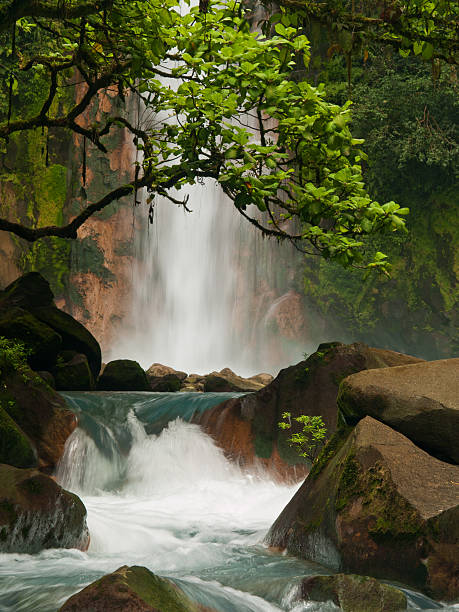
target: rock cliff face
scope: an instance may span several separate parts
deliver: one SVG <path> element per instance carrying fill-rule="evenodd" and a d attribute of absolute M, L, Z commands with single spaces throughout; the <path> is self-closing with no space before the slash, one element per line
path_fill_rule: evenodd
<path fill-rule="evenodd" d="M 128 306 L 126 299 L 131 294 L 133 247 L 133 230 L 132 201 L 120 200 L 89 220 L 79 232 L 79 240 L 71 241 L 55 238 L 42 239 L 33 244 L 0 231 L 0 288 L 7 285 L 24 272 L 39 271 L 47 278 L 57 299 L 57 305 L 82 322 L 101 342 L 104 349 L 108 347 Z M 6 166 L 14 170 L 7 171 L 0 167 L 0 215 L 37 227 L 69 221 L 88 202 L 95 201 L 112 188 L 131 180 L 135 155 L 133 144 L 124 131 L 119 130 L 107 138 L 110 153 L 107 157 L 90 145 L 79 135 L 68 137 L 59 132 L 46 134 L 32 132 L 12 137 L 8 149 Z M 118 103 L 110 91 L 100 95 L 83 117 L 87 125 L 115 109 Z M 80 84 L 73 89 L 69 88 L 67 99 L 61 103 L 70 105 L 74 98 L 80 99 L 84 92 Z M 47 158 L 41 153 L 47 148 Z"/>

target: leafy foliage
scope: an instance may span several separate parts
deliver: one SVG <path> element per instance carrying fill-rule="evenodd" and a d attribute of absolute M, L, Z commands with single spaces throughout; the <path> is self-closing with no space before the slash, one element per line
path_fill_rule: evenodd
<path fill-rule="evenodd" d="M 101 200 L 88 204 L 68 225 L 31 228 L 0 218 L 0 228 L 33 241 L 47 235 L 75 238 L 79 227 L 94 213 L 134 190 L 146 187 L 153 198 L 157 193 L 186 208 L 186 200 L 180 201 L 173 190 L 205 178 L 217 179 L 240 213 L 267 235 L 292 241 L 302 250 L 325 256 L 345 266 L 362 265 L 387 270 L 387 259 L 382 253 L 369 259 L 362 239 L 366 236 L 405 229 L 406 209 L 391 201 L 381 205 L 368 195 L 362 177 L 362 141 L 351 136 L 349 102 L 340 106 L 327 101 L 324 87 L 292 80 L 292 71 L 300 57 L 307 65 L 310 47 L 306 36 L 284 14 L 275 25 L 275 32 L 268 38 L 251 30 L 242 5 L 209 4 L 205 11 L 193 8 L 183 13 L 176 0 L 114 0 L 87 4 L 83 14 L 78 3 L 66 3 L 66 11 L 59 13 L 55 2 L 24 2 L 21 14 L 14 14 L 15 3 L 2 1 L 11 24 L 15 22 L 15 41 L 0 71 L 11 87 L 5 117 L 0 126 L 0 136 L 6 143 L 12 134 L 39 128 L 71 130 L 106 155 L 108 134 L 113 130 L 128 130 L 144 157 L 136 167 L 134 180 L 106 194 Z M 85 113 L 95 96 L 105 95 L 108 91 L 122 100 L 137 99 L 142 107 L 142 120 L 134 125 L 128 111 L 86 123 Z M 15 112 L 14 102 L 27 79 L 46 78 L 48 84 L 40 107 L 23 117 Z M 58 98 L 77 78 L 82 81 L 74 106 L 63 110 Z"/>
<path fill-rule="evenodd" d="M 324 424 L 322 417 L 316 416 L 301 415 L 292 419 L 290 411 L 282 414 L 282 421 L 278 423 L 280 429 L 286 430 L 292 428 L 292 420 L 302 425 L 302 430 L 298 432 L 294 432 L 288 440 L 289 444 L 296 449 L 299 455 L 314 462 L 318 456 L 321 449 L 325 442 L 327 430 Z"/>
<path fill-rule="evenodd" d="M 294 9 L 296 17 L 305 18 L 310 23 L 318 23 L 327 27 L 331 41 L 328 53 L 330 57 L 336 51 L 348 56 L 356 55 L 367 56 L 369 47 L 374 43 L 393 46 L 403 57 L 413 55 L 429 61 L 442 60 L 452 64 L 459 64 L 459 6 L 456 0 L 292 0 L 281 0 L 280 4 L 290 10 Z"/>
<path fill-rule="evenodd" d="M 10 371 L 18 371 L 23 373 L 28 370 L 27 362 L 27 358 L 31 352 L 21 341 L 8 339 L 0 335 L 0 377 Z"/>

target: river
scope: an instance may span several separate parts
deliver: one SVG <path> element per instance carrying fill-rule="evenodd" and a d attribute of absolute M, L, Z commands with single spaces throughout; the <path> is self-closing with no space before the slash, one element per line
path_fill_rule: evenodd
<path fill-rule="evenodd" d="M 74 393 L 63 394 L 79 418 L 79 426 L 70 437 L 56 474 L 58 482 L 81 497 L 87 509 L 91 543 L 87 552 L 72 550 L 47 550 L 35 555 L 0 554 L 0 612 L 55 612 L 68 597 L 99 577 L 124 565 L 143 565 L 158 574 L 172 579 L 192 598 L 221 612 L 330 611 L 339 609 L 331 603 L 297 603 L 295 599 L 300 579 L 307 575 L 332 573 L 323 567 L 270 551 L 262 544 L 266 532 L 298 487 L 276 484 L 263 473 L 247 473 L 226 459 L 222 452 L 198 426 L 188 422 L 195 411 L 201 411 L 237 394 L 157 393 Z M 459 606 L 444 606 L 406 589 L 412 609 L 439 609 L 458 610 Z"/>

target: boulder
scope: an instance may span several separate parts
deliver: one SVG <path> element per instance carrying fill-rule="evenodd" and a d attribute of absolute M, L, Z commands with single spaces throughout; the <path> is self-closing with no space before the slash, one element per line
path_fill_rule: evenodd
<path fill-rule="evenodd" d="M 337 574 L 330 576 L 318 576 L 308 577 L 303 580 L 300 587 L 300 599 L 308 601 L 319 601 L 324 602 L 331 601 L 344 612 L 392 612 L 398 612 L 407 609 L 407 597 L 401 590 L 389 585 L 380 582 L 372 577 L 347 574 Z"/>
<path fill-rule="evenodd" d="M 18 469 L 9 465 L 0 465 L 0 552 L 35 553 L 47 548 L 78 548 L 85 551 L 89 544 L 89 535 L 86 523 L 86 510 L 80 499 L 74 494 L 64 490 L 50 477 L 34 469 Z"/>
<path fill-rule="evenodd" d="M 2 461 L 21 467 L 36 465 L 43 471 L 52 472 L 63 452 L 66 439 L 76 427 L 76 419 L 73 413 L 69 411 L 63 398 L 57 393 L 37 374 L 24 365 L 19 370 L 0 366 L 0 407 L 11 419 L 2 419 L 2 426 L 9 430 L 8 441 L 3 439 L 3 444 L 9 447 L 9 454 L 2 455 Z M 33 448 L 34 460 L 31 464 L 30 444 Z M 13 420 L 15 427 L 10 424 Z"/>
<path fill-rule="evenodd" d="M 248 378 L 247 380 L 255 382 L 260 384 L 264 386 L 266 386 L 271 383 L 274 379 L 274 378 L 271 374 L 265 373 L 261 373 L 256 375 L 255 375 Z"/>
<path fill-rule="evenodd" d="M 334 570 L 373 576 L 377 578 L 398 581 L 426 591 L 435 598 L 453 599 L 459 596 L 459 467 L 438 460 L 416 446 L 406 437 L 371 417 L 364 417 L 351 432 L 349 427 L 337 432 L 328 443 L 308 477 L 270 529 L 266 540 L 269 545 L 286 550 L 292 554 L 326 565 Z"/>
<path fill-rule="evenodd" d="M 56 365 L 53 371 L 56 389 L 60 390 L 75 391 L 84 391 L 94 389 L 94 381 L 91 370 L 88 363 L 86 355 L 69 351 L 64 351 L 59 353 Z"/>
<path fill-rule="evenodd" d="M 99 344 L 92 334 L 80 323 L 71 316 L 54 306 L 47 307 L 31 308 L 31 312 L 40 320 L 56 331 L 62 337 L 62 350 L 69 350 L 84 354 L 87 358 L 94 379 L 98 377 L 101 367 L 101 350 Z"/>
<path fill-rule="evenodd" d="M 204 377 L 204 392 L 251 392 L 260 390 L 264 386 L 262 383 L 249 379 L 244 378 L 237 375 L 229 368 L 225 368 L 218 372 L 213 372 L 205 376 Z"/>
<path fill-rule="evenodd" d="M 97 386 L 97 390 L 112 391 L 152 391 L 145 372 L 141 367 L 138 362 L 131 360 L 115 360 L 108 363 L 98 381 Z"/>
<path fill-rule="evenodd" d="M 27 310 L 31 307 L 44 307 L 54 305 L 54 296 L 48 283 L 40 273 L 36 272 L 29 272 L 18 278 L 4 289 L 0 295 L 0 302 L 6 301 L 11 306 L 17 306 Z"/>
<path fill-rule="evenodd" d="M 197 374 L 189 374 L 183 382 L 180 390 L 188 392 L 204 392 L 204 376 Z"/>
<path fill-rule="evenodd" d="M 62 340 L 61 336 L 48 326 L 24 309 L 16 307 L 12 307 L 0 312 L 0 335 L 10 339 L 20 340 L 26 345 L 30 352 L 28 359 L 31 366 L 35 369 L 47 369 L 53 366 L 56 362 L 57 356 L 62 344 Z"/>
<path fill-rule="evenodd" d="M 301 429 L 294 421 L 292 429 L 286 431 L 279 429 L 278 423 L 282 420 L 282 412 L 290 412 L 293 418 L 303 414 L 322 417 L 330 435 L 336 430 L 337 422 L 336 397 L 341 380 L 352 373 L 369 368 L 380 368 L 422 361 L 396 352 L 370 348 L 363 344 L 346 345 L 339 343 L 328 343 L 319 345 L 318 351 L 304 361 L 280 371 L 277 377 L 269 384 L 257 392 L 237 399 L 231 399 L 195 417 L 194 421 L 202 426 L 224 450 L 229 458 L 247 466 L 259 463 L 279 480 L 297 480 L 306 474 L 308 468 L 305 462 L 286 441 L 293 434 Z"/>
<path fill-rule="evenodd" d="M 29 439 L 20 428 L 3 408 L 0 401 L 0 463 L 6 463 L 21 468 L 33 467 L 37 465 L 37 458 L 33 447 Z"/>
<path fill-rule="evenodd" d="M 17 313 L 25 311 L 34 318 L 28 317 L 27 324 L 29 325 L 35 319 L 35 326 L 41 325 L 42 334 L 44 329 L 50 329 L 60 340 L 52 363 L 30 363 L 36 369 L 49 369 L 49 365 L 54 365 L 59 350 L 72 350 L 86 355 L 94 378 L 98 376 L 101 364 L 101 350 L 97 341 L 88 330 L 71 316 L 57 308 L 54 303 L 54 297 L 48 283 L 39 273 L 31 272 L 17 279 L 0 293 L 0 311 L 3 315 L 12 310 Z M 20 335 L 12 336 L 10 335 L 6 337 L 17 337 L 29 344 L 29 339 Z"/>
<path fill-rule="evenodd" d="M 418 446 L 438 458 L 455 464 L 459 464 L 459 358 L 455 358 L 395 367 L 388 370 L 370 370 L 357 373 L 344 380 L 340 388 L 338 399 L 338 405 L 346 422 L 353 425 L 367 415 L 379 420 L 407 436 Z"/>
<path fill-rule="evenodd" d="M 187 374 L 181 371 L 177 371 L 170 367 L 154 362 L 146 372 L 147 377 L 151 387 L 151 390 L 159 392 L 172 392 L 179 391 L 182 385 L 182 382 L 187 378 Z"/>
<path fill-rule="evenodd" d="M 145 567 L 137 566 L 122 566 L 116 571 L 101 578 L 74 595 L 64 603 L 59 612 L 199 612 L 212 611 L 190 600 L 181 589 L 170 580 L 157 576 Z"/>

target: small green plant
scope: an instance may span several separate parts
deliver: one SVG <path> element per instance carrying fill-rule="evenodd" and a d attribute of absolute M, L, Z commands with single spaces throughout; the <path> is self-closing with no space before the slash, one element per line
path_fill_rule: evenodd
<path fill-rule="evenodd" d="M 327 430 L 321 416 L 315 416 L 301 415 L 297 417 L 292 417 L 290 412 L 284 412 L 282 415 L 282 421 L 278 423 L 279 428 L 284 430 L 291 429 L 293 420 L 302 425 L 302 431 L 298 432 L 292 433 L 291 437 L 287 440 L 290 445 L 295 448 L 300 456 L 309 459 L 313 464 L 318 456 L 319 452 L 325 441 Z"/>
<path fill-rule="evenodd" d="M 0 336 L 0 376 L 4 371 L 12 370 L 22 372 L 27 368 L 27 358 L 31 351 L 20 341 L 15 339 L 13 340 Z"/>

